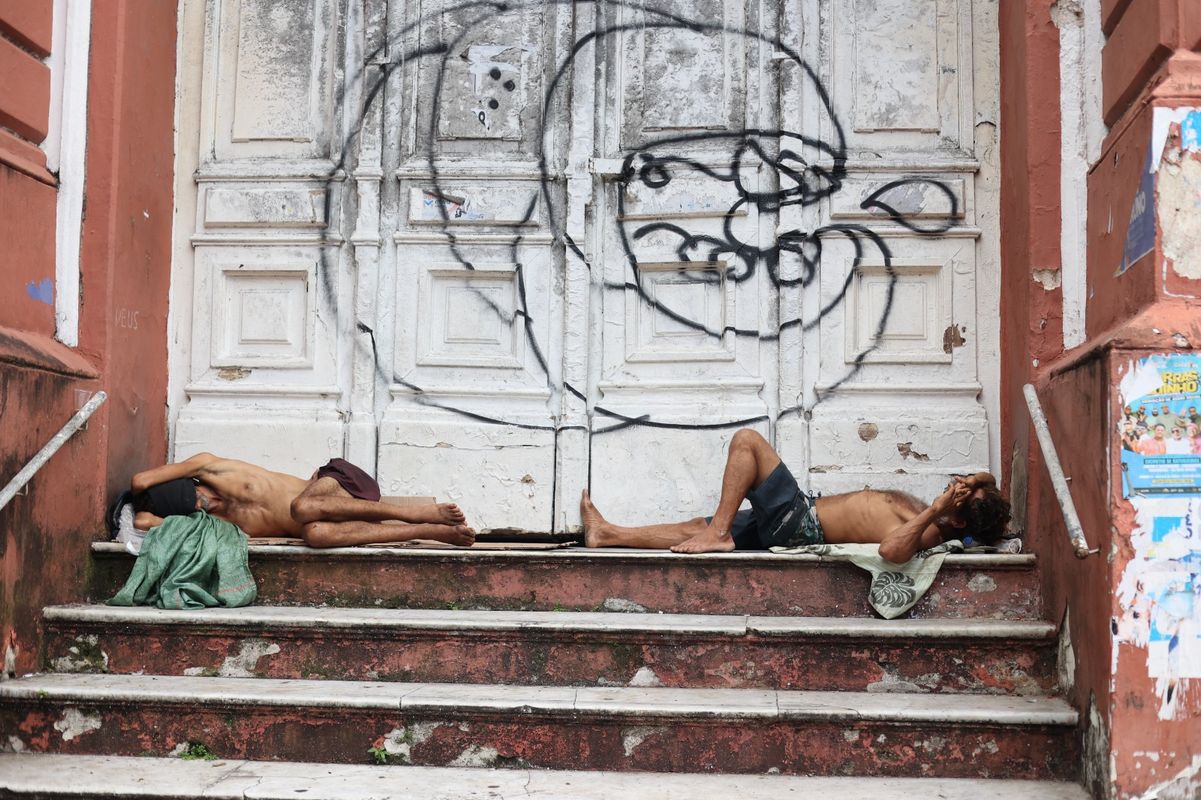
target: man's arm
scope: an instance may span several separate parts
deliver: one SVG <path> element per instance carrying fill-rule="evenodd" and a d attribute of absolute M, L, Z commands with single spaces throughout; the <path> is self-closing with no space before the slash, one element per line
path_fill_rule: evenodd
<path fill-rule="evenodd" d="M 975 490 L 974 484 L 977 475 L 965 481 L 956 477 L 943 493 L 932 504 L 908 521 L 889 532 L 879 546 L 878 552 L 881 557 L 893 563 L 905 563 L 919 551 L 940 544 L 942 540 L 940 533 L 933 525 L 936 519 L 961 505 Z"/>
<path fill-rule="evenodd" d="M 208 453 L 199 453 L 181 462 L 165 465 L 140 472 L 134 475 L 131 481 L 131 488 L 135 493 L 144 491 L 150 487 L 173 480 L 186 477 L 198 477 L 203 473 L 206 467 L 220 459 Z"/>
<path fill-rule="evenodd" d="M 147 531 L 164 523 L 164 519 L 150 512 L 139 512 L 134 516 L 133 525 L 134 528 L 141 531 Z"/>

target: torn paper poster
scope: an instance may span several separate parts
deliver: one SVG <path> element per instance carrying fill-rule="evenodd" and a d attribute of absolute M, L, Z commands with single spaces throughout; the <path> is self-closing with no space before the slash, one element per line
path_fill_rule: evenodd
<path fill-rule="evenodd" d="M 1160 705 L 1158 716 L 1162 719 L 1178 718 L 1191 713 L 1179 705 L 1186 681 L 1201 678 L 1201 498 L 1173 499 L 1139 497 L 1132 499 L 1137 513 L 1137 526 L 1130 536 L 1135 555 L 1127 565 L 1118 586 L 1117 597 L 1120 613 L 1115 632 L 1115 641 L 1146 649 L 1149 676 L 1155 679 Z"/>

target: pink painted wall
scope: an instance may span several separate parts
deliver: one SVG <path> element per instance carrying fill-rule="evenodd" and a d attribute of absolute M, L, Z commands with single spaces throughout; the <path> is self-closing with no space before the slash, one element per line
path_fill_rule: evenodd
<path fill-rule="evenodd" d="M 1125 612 L 1116 591 L 1133 554 L 1134 509 L 1121 495 L 1118 380 L 1132 360 L 1150 353 L 1192 352 L 1201 342 L 1197 280 L 1176 273 L 1166 258 L 1162 229 L 1155 250 L 1121 275 L 1114 274 L 1124 251 L 1129 217 L 1149 147 L 1154 106 L 1201 106 L 1201 59 L 1194 51 L 1201 43 L 1201 6 L 1189 0 L 1103 0 L 1103 117 L 1112 128 L 1088 183 L 1088 292 L 1085 343 L 1067 354 L 1056 352 L 1061 336 L 1054 323 L 1060 299 L 1031 280 L 1029 270 L 1056 264 L 1059 233 L 1058 165 L 1058 88 L 1048 88 L 1046 77 L 1058 72 L 1057 35 L 1050 23 L 1049 1 L 1002 4 L 1003 290 L 1002 325 L 1005 446 L 1014 448 L 1017 464 L 1027 467 L 1027 542 L 1039 556 L 1045 612 L 1052 621 L 1070 615 L 1070 641 L 1076 662 L 1069 697 L 1085 717 L 1085 781 L 1099 797 L 1140 798 L 1156 786 L 1175 779 L 1184 796 L 1201 795 L 1201 776 L 1189 772 L 1201 733 L 1201 691 L 1187 684 L 1181 688 L 1187 718 L 1159 720 L 1160 700 L 1148 671 L 1146 647 L 1116 642 L 1112 628 Z M 1038 387 L 1085 531 L 1100 553 L 1081 562 L 1072 554 L 1037 445 L 1030 440 L 1018 388 L 1028 380 Z M 1087 722 L 1090 709 L 1100 718 L 1097 725 Z"/>
<path fill-rule="evenodd" d="M 66 421 L 78 406 L 76 392 L 107 391 L 110 397 L 85 430 L 64 447 L 33 480 L 27 493 L 0 512 L 0 646 L 10 673 L 36 669 L 41 606 L 80 600 L 84 594 L 91 542 L 105 537 L 103 515 L 106 500 L 127 483 L 133 472 L 165 459 L 166 316 L 170 258 L 176 10 L 173 3 L 156 0 L 115 0 L 93 16 L 88 105 L 86 209 L 81 255 L 80 347 L 72 350 L 53 340 L 53 305 L 28 301 L 27 283 L 54 277 L 56 183 L 35 145 L 39 129 L 26 125 L 13 136 L 0 130 L 0 242 L 0 286 L 5 300 L 0 309 L 0 481 L 6 482 Z M 0 49 L 9 44 L 36 62 L 31 45 L 49 52 L 49 2 L 0 2 Z M 27 87 L 16 94 L 0 88 L 0 113 L 31 115 Z M 130 327 L 128 311 L 137 311 L 137 328 Z"/>

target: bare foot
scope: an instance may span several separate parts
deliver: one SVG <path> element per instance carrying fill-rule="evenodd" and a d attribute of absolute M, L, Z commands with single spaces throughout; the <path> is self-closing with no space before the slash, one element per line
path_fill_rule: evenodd
<path fill-rule="evenodd" d="M 440 503 L 436 505 L 440 519 L 435 521 L 454 526 L 462 526 L 466 520 L 465 515 L 455 503 Z"/>
<path fill-rule="evenodd" d="M 685 553 L 729 552 L 734 550 L 735 544 L 729 532 L 719 530 L 709 525 L 705 531 L 671 548 L 672 552 Z"/>
<path fill-rule="evenodd" d="M 603 517 L 592 502 L 588 491 L 584 490 L 581 495 L 580 506 L 580 513 L 585 535 L 585 546 L 590 547 L 600 547 L 605 546 L 606 535 L 609 524 Z"/>
<path fill-rule="evenodd" d="M 421 532 L 420 538 L 433 540 L 459 546 L 470 547 L 475 541 L 475 531 L 464 525 L 431 525 L 428 529 Z"/>

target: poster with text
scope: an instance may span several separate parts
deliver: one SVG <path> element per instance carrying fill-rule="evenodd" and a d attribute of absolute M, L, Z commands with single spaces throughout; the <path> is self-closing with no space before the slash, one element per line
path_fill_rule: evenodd
<path fill-rule="evenodd" d="M 1201 496 L 1201 358 L 1193 354 L 1165 354 L 1142 358 L 1121 382 L 1121 394 L 1124 406 L 1119 423 L 1124 496 L 1139 495 Z"/>

